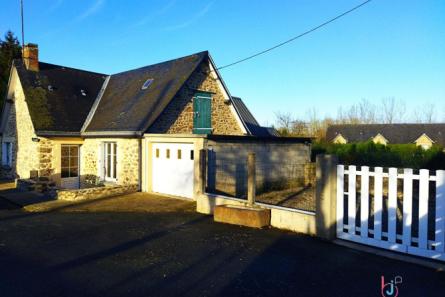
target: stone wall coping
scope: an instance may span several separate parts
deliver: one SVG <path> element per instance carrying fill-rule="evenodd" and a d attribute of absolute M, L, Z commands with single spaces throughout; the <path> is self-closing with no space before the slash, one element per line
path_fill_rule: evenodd
<path fill-rule="evenodd" d="M 136 184 L 132 184 L 130 185 L 106 185 L 102 186 L 85 188 L 75 189 L 61 189 L 57 190 L 57 193 L 63 192 L 74 193 L 85 191 L 90 191 L 101 190 L 108 189 L 106 190 L 112 189 L 125 188 L 139 186 Z"/>
<path fill-rule="evenodd" d="M 307 215 L 315 216 L 316 214 L 315 212 L 307 211 L 299 209 L 285 207 L 274 205 L 267 204 L 263 203 L 255 202 L 255 205 L 258 205 L 265 208 L 272 209 L 276 209 L 286 211 L 299 213 Z"/>

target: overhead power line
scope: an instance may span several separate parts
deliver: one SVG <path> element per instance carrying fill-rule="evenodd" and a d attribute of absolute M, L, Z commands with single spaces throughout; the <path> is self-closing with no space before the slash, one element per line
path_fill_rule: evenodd
<path fill-rule="evenodd" d="M 278 44 L 274 46 L 269 48 L 247 57 L 236 61 L 231 63 L 217 68 L 219 70 L 233 66 L 237 64 L 241 63 L 259 56 L 271 51 L 287 44 L 313 32 L 325 26 L 358 9 L 372 1 L 373 0 L 367 0 L 335 17 L 328 20 L 319 25 L 308 30 L 298 35 Z"/>

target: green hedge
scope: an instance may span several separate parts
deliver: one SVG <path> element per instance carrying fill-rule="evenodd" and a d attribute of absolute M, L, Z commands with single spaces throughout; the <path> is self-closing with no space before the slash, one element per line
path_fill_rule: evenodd
<path fill-rule="evenodd" d="M 439 169 L 445 169 L 445 154 L 442 146 L 433 146 L 431 149 L 425 150 L 413 144 L 390 144 L 386 146 L 379 144 L 375 144 L 372 141 L 368 142 L 345 144 L 314 143 L 312 147 L 312 159 L 315 160 L 315 155 L 323 153 L 338 155 L 340 163 L 347 165 L 351 165 L 377 167 L 394 167 L 403 168 L 426 169 L 436 170 Z"/>

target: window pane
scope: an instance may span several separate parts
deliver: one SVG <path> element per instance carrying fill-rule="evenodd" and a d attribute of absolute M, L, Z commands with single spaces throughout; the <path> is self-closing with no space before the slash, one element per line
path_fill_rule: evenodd
<path fill-rule="evenodd" d="M 62 178 L 66 178 L 69 177 L 69 169 L 67 168 L 62 168 L 61 171 L 61 176 Z"/>
<path fill-rule="evenodd" d="M 71 158 L 73 156 L 77 157 L 78 155 L 78 148 L 80 147 L 76 146 L 70 146 L 70 154 Z"/>
<path fill-rule="evenodd" d="M 178 149 L 177 154 L 177 159 L 181 159 L 182 157 L 181 149 Z"/>
<path fill-rule="evenodd" d="M 107 177 L 111 177 L 111 171 L 110 173 L 111 165 L 111 158 L 109 155 L 107 156 L 106 175 Z"/>
<path fill-rule="evenodd" d="M 113 178 L 116 178 L 116 168 L 117 158 L 116 154 L 114 154 L 113 165 Z"/>
<path fill-rule="evenodd" d="M 192 149 L 190 152 L 190 159 L 193 160 L 194 160 L 194 152 Z"/>
<path fill-rule="evenodd" d="M 167 149 L 166 152 L 166 158 L 169 159 L 170 157 L 170 149 Z"/>
<path fill-rule="evenodd" d="M 62 145 L 61 148 L 61 153 L 62 157 L 65 156 L 67 157 L 69 154 L 69 147 L 67 146 Z"/>
<path fill-rule="evenodd" d="M 156 158 L 159 158 L 159 150 L 157 147 L 156 152 Z"/>
<path fill-rule="evenodd" d="M 70 157 L 70 159 L 69 166 L 72 167 L 78 167 L 78 157 Z"/>
<path fill-rule="evenodd" d="M 69 167 L 69 158 L 67 157 L 63 157 L 62 155 L 61 162 L 61 167 Z"/>
<path fill-rule="evenodd" d="M 78 175 L 78 169 L 77 167 L 75 168 L 70 168 L 69 173 L 70 171 L 69 175 L 70 173 L 70 177 L 77 177 Z"/>

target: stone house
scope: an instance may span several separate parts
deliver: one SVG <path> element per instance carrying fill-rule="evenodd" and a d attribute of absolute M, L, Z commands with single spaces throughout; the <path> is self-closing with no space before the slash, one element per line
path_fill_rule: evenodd
<path fill-rule="evenodd" d="M 0 173 L 3 178 L 50 180 L 60 188 L 87 188 L 111 184 L 132 187 L 139 189 L 193 198 L 196 189 L 195 184 L 200 150 L 206 148 L 207 135 L 223 135 L 237 137 L 257 137 L 263 139 L 274 139 L 275 130 L 260 126 L 240 98 L 231 96 L 208 51 L 112 75 L 97 73 L 50 64 L 39 61 L 37 45 L 29 44 L 24 47 L 23 59 L 14 61 L 11 69 L 7 95 L 0 122 L 2 165 Z M 293 140 L 303 151 L 306 158 L 308 148 L 300 144 L 302 140 Z"/>
<path fill-rule="evenodd" d="M 445 146 L 445 124 L 436 123 L 434 124 L 358 124 L 332 125 L 328 127 L 327 134 L 327 139 L 329 142 L 341 144 L 357 142 L 373 141 L 374 143 L 386 145 L 389 144 L 415 144 L 425 149 L 428 149 L 435 145 Z"/>

